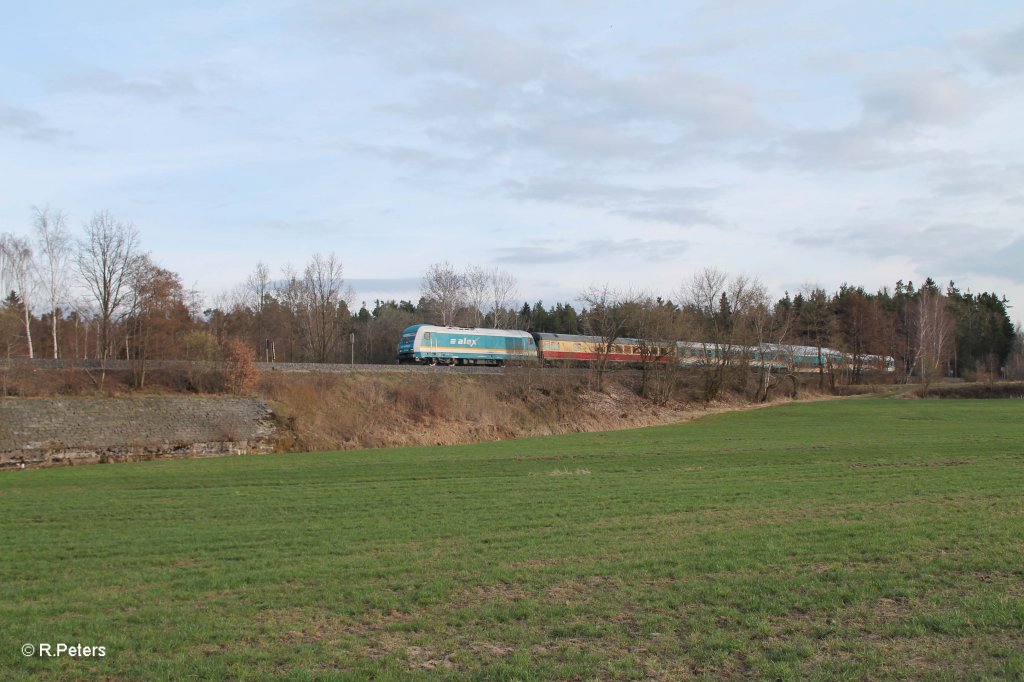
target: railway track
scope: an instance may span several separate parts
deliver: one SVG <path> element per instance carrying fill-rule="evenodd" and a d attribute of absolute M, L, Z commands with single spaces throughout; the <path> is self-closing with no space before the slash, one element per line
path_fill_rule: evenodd
<path fill-rule="evenodd" d="M 504 368 L 489 366 L 433 366 L 382 364 L 299 363 L 269 363 L 261 362 L 255 364 L 261 372 L 280 373 L 300 373 L 321 372 L 344 373 L 376 372 L 409 373 L 459 373 L 476 374 L 501 373 Z M 0 369 L 79 369 L 93 371 L 98 371 L 104 368 L 100 361 L 94 360 L 12 359 L 0 359 Z M 169 360 L 151 360 L 146 362 L 146 371 L 186 369 L 191 367 L 207 365 L 210 370 L 219 369 L 219 363 L 192 363 L 187 361 Z M 110 360 L 105 363 L 105 370 L 110 371 L 129 371 L 132 367 L 128 360 Z"/>
<path fill-rule="evenodd" d="M 316 372 L 339 373 L 393 373 L 489 375 L 500 375 L 507 371 L 524 372 L 534 371 L 580 373 L 593 371 L 584 367 L 563 367 L 542 368 L 536 365 L 512 365 L 503 367 L 487 366 L 445 366 L 382 364 L 302 363 L 270 363 L 260 362 L 255 364 L 262 373 L 311 373 Z M 76 369 L 94 372 L 102 370 L 101 364 L 98 360 L 0 359 L 0 370 L 72 370 Z M 201 363 L 173 360 L 152 360 L 146 362 L 146 371 L 161 370 L 184 370 Z M 106 371 L 131 371 L 131 364 L 125 360 L 112 360 L 106 362 Z M 637 373 L 641 371 L 633 368 L 608 367 L 603 372 L 607 374 Z M 206 363 L 208 367 L 202 368 L 212 371 L 223 368 L 220 363 Z"/>

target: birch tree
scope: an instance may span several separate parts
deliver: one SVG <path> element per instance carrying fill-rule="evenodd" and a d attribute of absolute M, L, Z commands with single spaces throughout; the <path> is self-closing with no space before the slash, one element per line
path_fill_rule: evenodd
<path fill-rule="evenodd" d="M 421 280 L 421 294 L 431 308 L 434 315 L 434 320 L 444 326 L 450 326 L 455 324 L 456 316 L 465 304 L 466 298 L 465 278 L 448 262 L 431 264 Z"/>
<path fill-rule="evenodd" d="M 469 313 L 471 317 L 470 322 L 471 326 L 477 327 L 481 326 L 483 315 L 488 302 L 490 286 L 490 280 L 489 273 L 479 266 L 470 265 L 465 268 L 463 275 L 463 281 Z"/>
<path fill-rule="evenodd" d="M 5 232 L 0 238 L 0 281 L 7 281 L 20 300 L 21 306 L 21 313 L 29 358 L 34 359 L 33 343 L 31 333 L 31 306 L 34 286 L 33 257 L 32 249 L 27 240 Z"/>
<path fill-rule="evenodd" d="M 947 300 L 935 287 L 925 285 L 919 291 L 914 320 L 917 340 L 917 347 L 914 359 L 914 366 L 920 379 L 927 387 L 935 380 L 943 376 L 946 364 L 952 354 L 952 348 L 955 331 L 952 319 L 947 310 Z"/>
<path fill-rule="evenodd" d="M 515 278 L 511 273 L 499 268 L 495 268 L 489 273 L 490 293 L 490 303 L 492 307 L 492 320 L 494 328 L 504 328 L 512 323 L 515 312 L 510 310 L 514 301 L 518 296 L 518 292 Z"/>
<path fill-rule="evenodd" d="M 270 293 L 270 272 L 268 266 L 260 261 L 245 282 L 245 289 L 248 306 L 251 310 L 255 322 L 258 347 L 262 346 L 265 348 L 268 343 L 266 332 L 265 308 L 267 303 L 267 298 Z M 269 362 L 269 350 L 265 350 L 266 356 Z"/>
<path fill-rule="evenodd" d="M 53 210 L 48 207 L 41 209 L 37 207 L 33 209 L 38 258 L 37 275 L 51 311 L 51 337 L 54 359 L 60 358 L 58 332 L 58 325 L 62 307 L 66 304 L 68 295 L 68 262 L 71 252 L 71 238 L 66 228 L 66 215 L 60 211 Z"/>

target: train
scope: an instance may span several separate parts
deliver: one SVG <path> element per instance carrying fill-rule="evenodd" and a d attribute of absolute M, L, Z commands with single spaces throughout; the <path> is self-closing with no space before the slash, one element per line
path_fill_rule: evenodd
<path fill-rule="evenodd" d="M 403 331 L 398 344 L 398 364 L 501 365 L 508 363 L 535 363 L 539 360 L 536 340 L 529 332 L 514 330 L 452 327 L 418 324 L 407 328 Z"/>
<path fill-rule="evenodd" d="M 725 354 L 737 359 L 742 358 L 755 367 L 800 372 L 815 372 L 825 368 L 836 370 L 851 368 L 856 360 L 862 369 L 894 373 L 895 363 L 893 357 L 866 355 L 856 358 L 835 349 L 781 344 L 762 344 L 758 346 L 727 346 L 698 342 L 674 341 L 654 341 L 631 338 L 617 338 L 609 346 L 603 337 L 500 329 L 460 327 L 417 324 L 404 329 L 398 343 L 397 355 L 399 364 L 501 366 L 508 364 L 545 366 L 572 363 L 591 364 L 598 361 L 619 365 L 664 364 L 676 362 L 683 366 L 703 366 L 717 364 Z"/>

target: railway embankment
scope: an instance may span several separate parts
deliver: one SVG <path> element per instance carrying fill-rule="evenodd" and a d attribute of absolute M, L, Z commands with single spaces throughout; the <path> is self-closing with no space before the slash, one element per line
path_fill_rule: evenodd
<path fill-rule="evenodd" d="M 683 421 L 706 413 L 754 406 L 741 391 L 726 394 L 718 403 L 704 404 L 696 377 L 679 376 L 668 400 L 657 376 L 645 379 L 639 371 L 609 371 L 599 379 L 589 370 L 508 368 L 488 371 L 456 371 L 469 368 L 421 368 L 435 371 L 362 371 L 348 366 L 344 371 L 264 371 L 249 397 L 206 395 L 173 390 L 183 382 L 165 369 L 163 385 L 146 389 L 160 394 L 140 395 L 108 375 L 108 396 L 89 395 L 81 383 L 67 381 L 67 368 L 35 369 L 32 376 L 18 385 L 22 395 L 0 399 L 0 469 L 182 457 L 428 445 L 448 445 L 555 434 L 640 427 Z M 791 399 L 788 382 L 780 382 L 770 395 L 773 400 Z M 77 389 L 77 396 L 55 393 Z M 800 397 L 811 397 L 804 387 Z"/>
<path fill-rule="evenodd" d="M 638 427 L 681 421 L 704 407 L 679 397 L 664 404 L 641 396 L 634 373 L 608 373 L 597 391 L 592 375 L 582 370 L 507 370 L 496 373 L 337 373 L 264 375 L 260 390 L 294 442 L 290 449 L 303 451 L 426 445 L 447 445 L 554 434 Z"/>
<path fill-rule="evenodd" d="M 278 428 L 270 407 L 261 398 L 200 396 L 149 396 L 145 397 L 76 397 L 8 399 L 0 400 L 0 469 L 140 460 L 167 457 L 188 457 L 271 452 L 277 445 Z"/>

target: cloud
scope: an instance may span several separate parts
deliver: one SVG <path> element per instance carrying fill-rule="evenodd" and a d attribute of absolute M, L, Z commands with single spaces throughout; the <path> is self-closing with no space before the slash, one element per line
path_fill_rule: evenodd
<path fill-rule="evenodd" d="M 1024 200 L 1024 164 L 1003 164 L 976 162 L 962 158 L 934 170 L 929 177 L 931 188 L 935 199 L 977 197 L 1003 199 L 1008 202 Z"/>
<path fill-rule="evenodd" d="M 452 171 L 471 172 L 480 170 L 482 160 L 478 157 L 461 157 L 421 147 L 410 145 L 388 144 L 357 144 L 350 147 L 353 151 L 382 158 L 402 166 L 414 167 L 424 172 L 436 173 L 440 171 Z"/>
<path fill-rule="evenodd" d="M 386 111 L 421 125 L 438 144 L 465 148 L 471 155 L 505 153 L 521 158 L 530 155 L 566 163 L 597 163 L 649 168 L 660 163 L 677 163 L 711 141 L 754 137 L 772 130 L 759 111 L 758 89 L 750 84 L 714 72 L 685 68 L 678 59 L 650 58 L 651 46 L 640 41 L 598 46 L 589 45 L 570 15 L 564 23 L 554 16 L 531 27 L 528 12 L 512 21 L 493 21 L 487 10 L 470 14 L 441 5 L 415 3 L 399 12 L 392 8 L 317 5 L 318 35 L 351 55 L 383 54 L 397 79 L 408 84 L 414 95 L 399 98 Z"/>
<path fill-rule="evenodd" d="M 704 7 L 669 14 L 717 45 L 727 45 L 713 58 L 657 34 L 649 43 L 625 33 L 619 41 L 589 40 L 587 26 L 556 10 L 510 18 L 498 7 L 467 13 L 448 4 L 352 5 L 317 4 L 318 35 L 350 55 L 382 54 L 394 77 L 409 89 L 385 109 L 404 126 L 413 121 L 424 142 L 421 147 L 380 147 L 382 154 L 426 177 L 432 158 L 473 159 L 468 164 L 448 163 L 438 167 L 472 176 L 487 172 L 508 177 L 507 168 L 526 167 L 539 174 L 555 165 L 574 174 L 619 172 L 655 176 L 661 172 L 691 170 L 713 162 L 732 175 L 778 167 L 815 171 L 865 172 L 933 165 L 992 105 L 997 90 L 953 57 L 948 44 L 912 43 L 850 57 L 825 44 L 792 55 L 791 37 L 777 7 L 763 7 L 752 16 L 750 2 L 745 0 L 709 10 Z M 685 225 L 719 222 L 706 204 L 657 199 L 636 192 L 617 206 L 588 194 L 551 200 L 580 205 L 597 205 L 613 215 Z M 756 55 L 793 71 L 777 71 L 759 62 L 745 63 L 742 71 L 731 67 L 738 55 Z M 759 45 L 754 49 L 736 38 L 757 34 Z M 526 198 L 531 191 L 514 188 L 511 194 Z M 749 22 L 734 28 L 737 15 Z"/>
<path fill-rule="evenodd" d="M 20 108 L 0 106 L 0 133 L 7 132 L 20 139 L 28 141 L 45 142 L 54 142 L 72 137 L 71 131 L 60 129 L 47 124 L 45 117 L 34 111 Z"/>
<path fill-rule="evenodd" d="M 560 263 L 610 257 L 619 258 L 633 258 L 649 262 L 657 262 L 670 260 L 679 256 L 689 248 L 689 242 L 682 240 L 647 240 L 636 238 L 621 240 L 602 239 L 598 240 L 586 240 L 576 243 L 571 243 L 564 240 L 541 240 L 525 246 L 499 248 L 493 251 L 496 255 L 495 262 L 509 264 L 545 264 Z"/>
<path fill-rule="evenodd" d="M 985 239 L 976 239 L 971 235 L 969 243 L 961 248 L 948 250 L 934 261 L 934 266 L 950 273 L 961 273 L 985 276 L 995 276 L 1004 278 L 1016 284 L 1024 284 L 1024 269 L 1020 266 L 1024 261 L 1024 236 L 1009 240 L 989 241 Z M 966 235 L 960 234 L 961 240 Z"/>
<path fill-rule="evenodd" d="M 1024 73 L 1024 24 L 1010 31 L 977 36 L 967 41 L 968 46 L 972 48 L 983 65 L 992 73 L 999 76 L 1014 76 Z"/>
<path fill-rule="evenodd" d="M 411 291 L 418 291 L 421 283 L 421 277 L 407 277 L 405 278 L 363 278 L 347 279 L 346 284 L 354 289 L 357 293 L 361 291 L 367 291 L 384 294 L 404 295 Z"/>
<path fill-rule="evenodd" d="M 868 223 L 846 225 L 844 229 L 812 233 L 804 232 L 793 235 L 792 244 L 846 253 L 855 258 L 867 256 L 877 259 L 892 257 L 911 262 L 920 274 L 941 280 L 945 278 L 959 278 L 965 275 L 998 276 L 1016 283 L 1024 283 L 1024 270 L 1019 266 L 1024 260 L 1024 239 L 1013 229 L 986 227 L 968 222 L 937 222 L 921 227 L 876 221 Z"/>
<path fill-rule="evenodd" d="M 928 67 L 866 78 L 861 84 L 858 98 L 859 108 L 851 122 L 842 126 L 825 129 L 803 128 L 783 137 L 770 153 L 760 155 L 755 161 L 793 163 L 818 167 L 848 167 L 868 171 L 932 162 L 942 154 L 934 136 L 964 129 L 984 111 L 992 93 L 990 89 L 973 83 L 964 75 L 952 70 Z"/>
<path fill-rule="evenodd" d="M 716 193 L 710 188 L 686 186 L 645 189 L 596 181 L 548 178 L 534 178 L 527 181 L 507 181 L 502 185 L 506 195 L 515 199 L 559 203 L 603 210 L 609 214 L 672 224 L 683 227 L 718 225 L 722 222 L 705 207 Z"/>
<path fill-rule="evenodd" d="M 268 234 L 274 235 L 318 237 L 333 236 L 339 228 L 339 223 L 325 219 L 284 220 L 280 219 L 262 221 L 256 224 L 254 228 Z"/>
<path fill-rule="evenodd" d="M 971 85 L 962 75 L 950 70 L 927 68 L 896 74 L 877 77 L 867 84 L 862 95 L 865 122 L 889 131 L 910 127 L 956 125 L 970 120 L 984 102 L 985 89 Z"/>
<path fill-rule="evenodd" d="M 202 67 L 193 72 L 175 71 L 165 71 L 146 75 L 128 76 L 105 69 L 92 69 L 66 74 L 53 81 L 54 86 L 61 91 L 79 92 L 107 96 L 128 97 L 152 102 L 172 100 L 191 99 L 207 95 L 223 87 L 231 80 L 217 70 L 209 67 Z"/>

